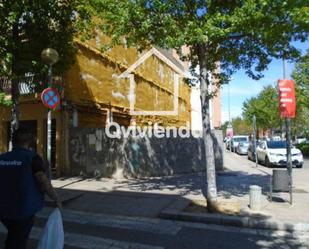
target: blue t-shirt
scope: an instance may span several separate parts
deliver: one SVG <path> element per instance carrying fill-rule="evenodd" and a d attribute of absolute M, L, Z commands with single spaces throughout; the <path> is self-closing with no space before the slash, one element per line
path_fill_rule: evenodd
<path fill-rule="evenodd" d="M 44 195 L 37 184 L 36 180 L 35 180 L 32 168 L 33 159 L 37 157 L 37 154 L 29 150 L 18 148 L 14 148 L 13 151 L 0 155 L 0 218 L 9 218 L 14 219 L 25 218 L 33 215 L 43 208 L 44 200 Z"/>

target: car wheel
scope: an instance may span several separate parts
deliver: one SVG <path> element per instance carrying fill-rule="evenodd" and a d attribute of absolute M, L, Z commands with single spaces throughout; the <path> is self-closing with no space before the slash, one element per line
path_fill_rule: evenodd
<path fill-rule="evenodd" d="M 270 167 L 271 165 L 269 160 L 267 156 L 266 157 L 264 163 L 266 167 Z"/>
<path fill-rule="evenodd" d="M 296 168 L 302 168 L 303 166 L 303 164 L 299 165 L 297 165 Z"/>

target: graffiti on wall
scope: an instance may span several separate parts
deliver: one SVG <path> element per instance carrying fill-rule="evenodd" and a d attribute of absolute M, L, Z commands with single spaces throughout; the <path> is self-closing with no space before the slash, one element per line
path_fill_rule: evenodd
<path fill-rule="evenodd" d="M 168 138 L 142 137 L 132 137 L 117 139 L 113 139 L 106 136 L 102 129 L 86 128 L 75 128 L 71 130 L 70 139 L 70 164 L 72 170 L 72 174 L 78 174 L 82 173 L 90 176 L 97 175 L 108 177 L 112 177 L 116 175 L 120 177 L 140 177 L 159 176 L 204 171 L 206 168 L 206 162 L 204 154 L 204 143 L 202 138 L 191 137 L 185 138 L 172 137 Z M 216 166 L 219 170 L 223 165 L 222 144 L 222 133 L 218 131 L 214 136 L 214 152 L 216 156 Z"/>

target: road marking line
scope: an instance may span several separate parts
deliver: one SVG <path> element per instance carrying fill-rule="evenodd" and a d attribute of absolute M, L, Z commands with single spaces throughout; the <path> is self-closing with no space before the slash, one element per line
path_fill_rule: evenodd
<path fill-rule="evenodd" d="M 83 225 L 84 224 L 92 225 L 97 226 L 103 226 L 107 227 L 133 230 L 138 231 L 149 232 L 157 234 L 162 234 L 174 236 L 181 230 L 181 226 L 177 225 L 173 221 L 158 219 L 149 218 L 133 217 L 119 216 L 100 214 L 89 213 L 85 212 L 62 209 L 61 211 L 63 218 L 63 222 L 71 222 Z M 47 218 L 53 209 L 49 208 L 45 208 L 40 212 L 36 216 L 40 218 Z"/>
<path fill-rule="evenodd" d="M 64 241 L 66 246 L 72 246 L 80 248 L 95 249 L 110 249 L 114 247 L 121 249 L 163 249 L 163 247 L 147 245 L 144 244 L 127 242 L 120 241 L 98 237 L 81 234 L 69 233 L 65 233 Z M 37 227 L 33 227 L 30 235 L 30 239 L 39 240 L 42 234 L 43 229 Z M 0 226 L 0 233 L 6 234 L 7 230 L 1 223 Z"/>

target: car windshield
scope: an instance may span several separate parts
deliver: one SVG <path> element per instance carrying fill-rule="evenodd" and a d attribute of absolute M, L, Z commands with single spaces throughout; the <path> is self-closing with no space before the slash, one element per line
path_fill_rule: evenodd
<path fill-rule="evenodd" d="M 284 141 L 271 141 L 267 142 L 267 147 L 271 149 L 275 149 L 286 148 L 286 142 Z"/>
<path fill-rule="evenodd" d="M 246 142 L 247 140 L 247 138 L 245 137 L 237 137 L 232 139 L 236 142 Z"/>

